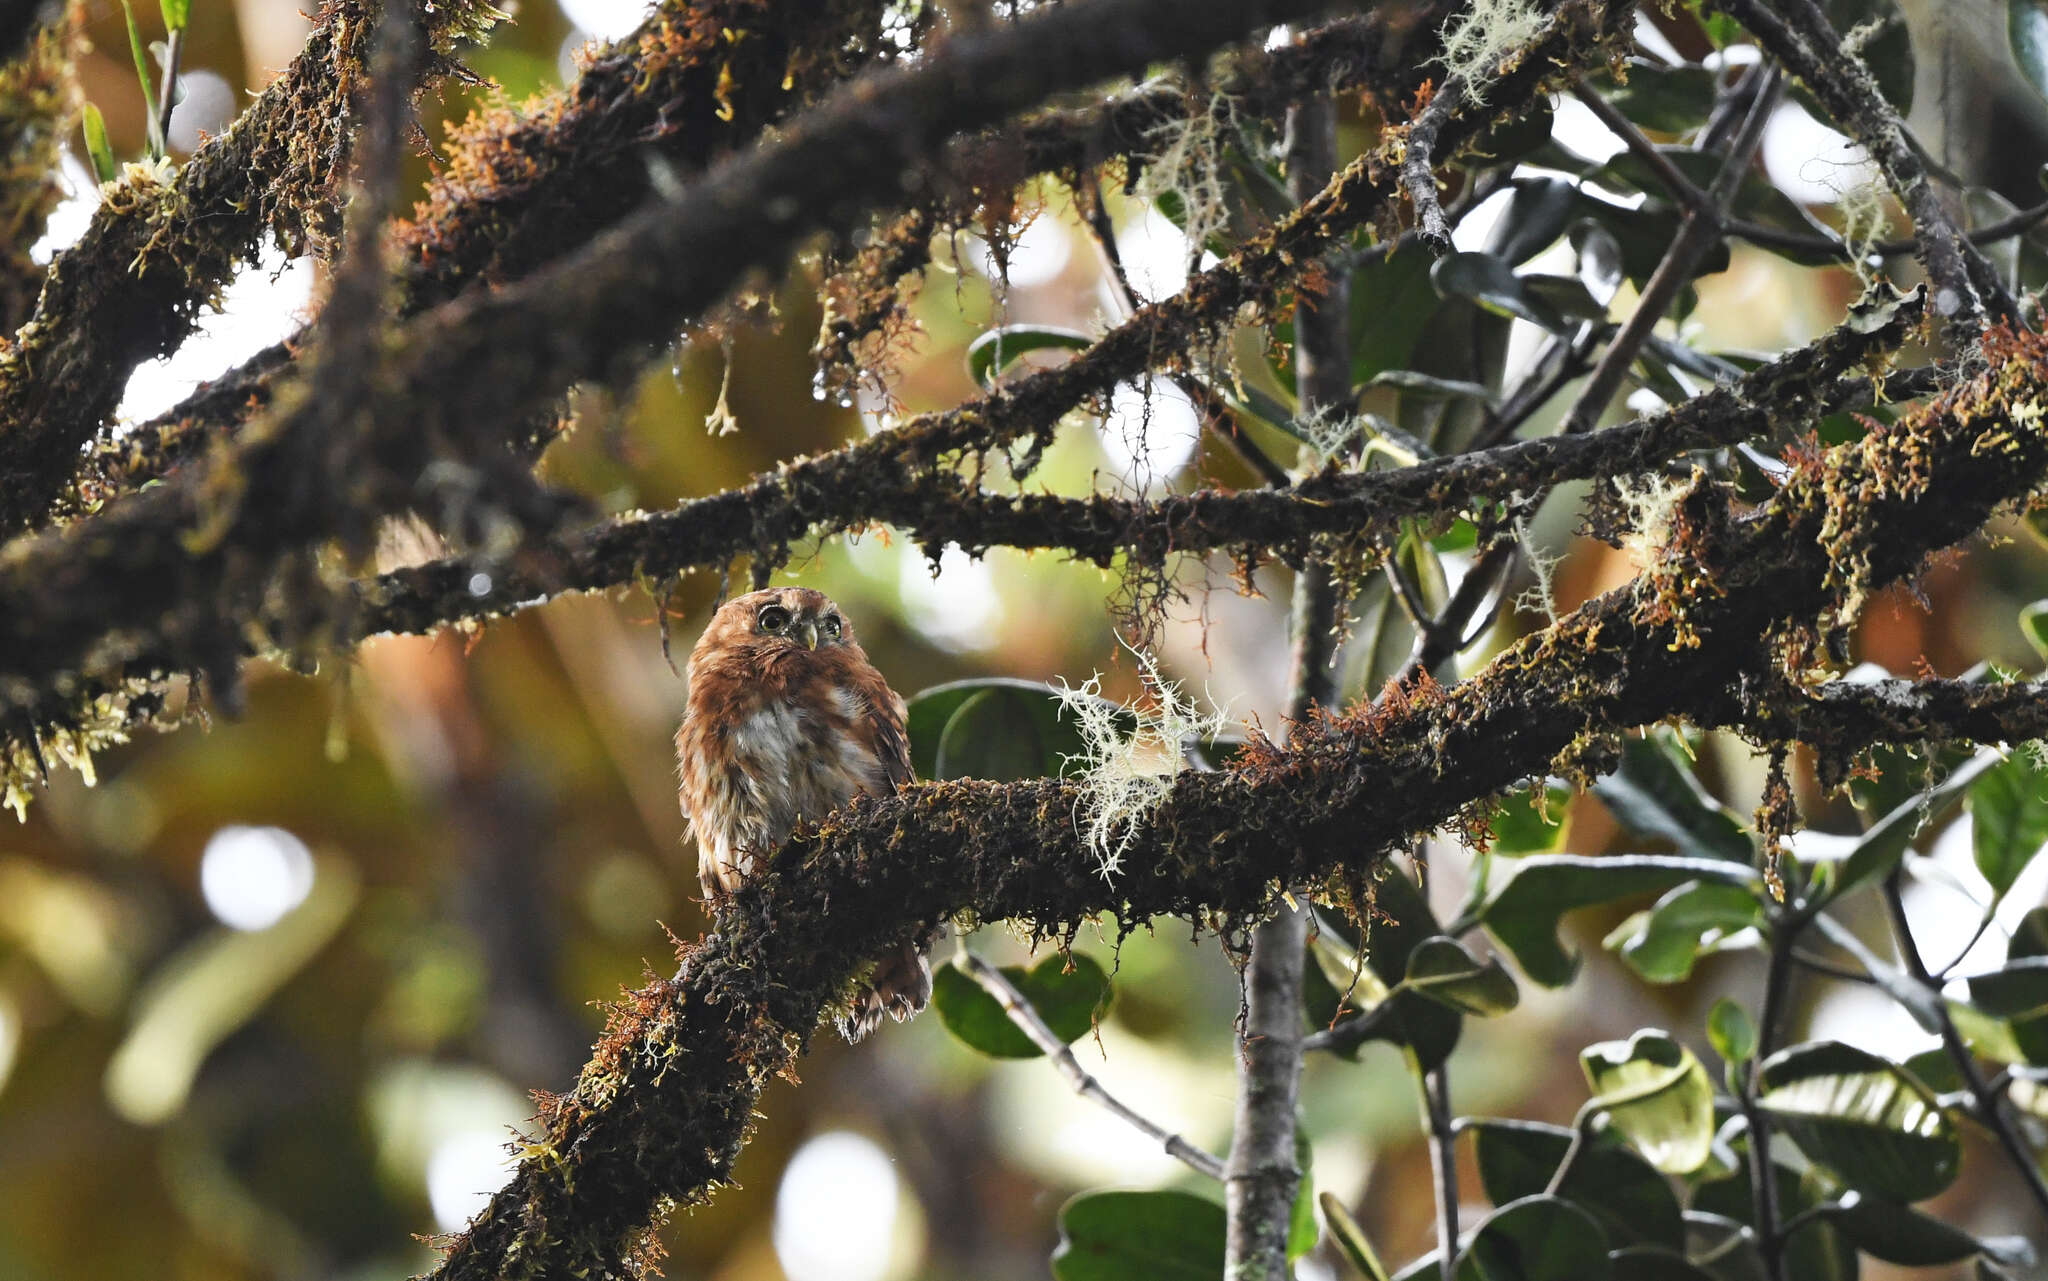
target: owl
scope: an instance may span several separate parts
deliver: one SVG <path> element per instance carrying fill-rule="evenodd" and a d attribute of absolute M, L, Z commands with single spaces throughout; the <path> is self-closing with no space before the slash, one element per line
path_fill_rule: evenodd
<path fill-rule="evenodd" d="M 800 822 L 819 820 L 857 794 L 887 795 L 912 778 L 904 703 L 869 661 L 839 608 L 820 591 L 781 587 L 744 595 L 725 602 L 706 628 L 689 658 L 687 712 L 677 735 L 681 804 L 698 840 L 700 884 L 712 904 L 745 882 Z M 881 961 L 840 1026 L 848 1040 L 859 1040 L 888 1013 L 900 1021 L 926 1006 L 931 992 L 931 974 L 920 946 L 909 944 Z"/>

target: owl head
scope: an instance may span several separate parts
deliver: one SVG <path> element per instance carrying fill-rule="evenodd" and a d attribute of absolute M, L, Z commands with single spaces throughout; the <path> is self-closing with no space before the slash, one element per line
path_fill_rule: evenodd
<path fill-rule="evenodd" d="M 757 591 L 730 599 L 718 610 L 693 651 L 692 668 L 708 654 L 743 655 L 758 663 L 780 665 L 807 655 L 828 658 L 843 654 L 862 655 L 850 624 L 830 597 L 811 588 L 787 587 Z"/>

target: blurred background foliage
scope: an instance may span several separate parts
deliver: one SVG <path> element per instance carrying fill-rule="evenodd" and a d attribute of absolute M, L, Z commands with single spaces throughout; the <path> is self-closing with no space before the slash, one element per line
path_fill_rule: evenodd
<path fill-rule="evenodd" d="M 567 1086 L 619 989 L 672 964 L 671 939 L 705 927 L 674 793 L 671 740 L 685 692 L 662 651 L 686 652 L 722 584 L 700 575 L 657 602 L 641 591 L 558 601 L 468 634 L 383 639 L 313 677 L 273 670 L 252 679 L 245 713 L 106 753 L 91 780 L 60 773 L 21 825 L 0 830 L 0 1278 L 383 1278 L 419 1271 L 500 1178 L 531 1088 Z M 794 1083 L 772 1089 L 734 1187 L 668 1225 L 669 1275 L 730 1280 L 1044 1277 L 1059 1205 L 1082 1188 L 1184 1186 L 1187 1171 L 1071 1093 L 1045 1064 L 974 1055 L 927 1016 L 853 1050 L 821 1036 Z M 947 234 L 913 308 L 922 335 L 895 345 L 889 392 L 845 404 L 813 395 L 820 265 L 815 253 L 769 290 L 771 319 L 719 341 L 681 339 L 673 361 L 627 393 L 586 393 L 545 474 L 613 511 L 666 506 L 974 393 L 966 348 L 994 324 L 1045 324 L 1096 333 L 1121 309 L 1068 191 L 1052 183 L 1028 191 L 1006 240 L 1007 284 L 982 236 Z M 904 694 L 968 675 L 1103 680 L 1113 697 L 1139 690 L 1113 639 L 1123 590 L 1114 577 L 1046 555 L 926 556 L 882 529 L 820 547 L 790 574 L 837 597 L 881 669 Z M 1238 978 L 1213 936 L 1170 920 L 1123 940 L 1084 931 L 1073 947 L 1114 973 L 1115 1001 L 1075 1050 L 1110 1089 L 1213 1150 L 1227 1142 Z M 1460 1112 L 1568 1123 L 1586 1096 L 1578 1049 L 1649 1025 L 1699 1029 L 1717 995 L 1755 989 L 1761 962 L 1746 951 L 1704 956 L 1683 983 L 1646 987 L 1597 941 L 1628 914 L 1616 906 L 1571 921 L 1585 968 L 1569 989 L 1530 986 L 1510 1017 L 1469 1021 L 1454 1058 Z M 1370 1045 L 1357 1063 L 1317 1055 L 1303 1084 L 1316 1187 L 1346 1205 L 1391 1262 L 1433 1247 L 1433 1192 L 1413 1094 L 1399 1054 Z M 1984 660 L 2038 669 L 2016 613 L 2048 588 L 2048 552 L 2014 526 L 1875 604 L 1854 656 L 1895 673 L 1959 673 Z M 1238 717 L 1277 726 L 1287 668 L 1284 572 L 1237 584 L 1224 565 L 1192 565 L 1160 639 L 1168 667 Z M 1238 461 L 1198 440 L 1188 404 L 1163 387 L 1120 394 L 1095 429 L 1066 432 L 1036 481 L 1063 491 L 1253 483 Z M 1982 92 L 2016 104 L 2009 147 L 1977 146 L 1959 74 L 1929 115 L 1930 49 L 1982 45 L 1982 33 L 1931 3 L 1910 7 L 1922 90 L 1914 121 L 1994 210 L 2036 203 L 2042 114 L 2010 45 L 1986 44 Z M 1823 331 L 1862 290 L 1848 270 L 1803 266 L 1738 242 L 1724 269 L 1699 279 L 1683 340 L 1706 353 L 1773 352 Z M 289 0 L 197 0 L 170 150 L 182 155 L 293 54 L 308 25 Z M 497 87 L 456 87 L 424 105 L 428 138 L 475 103 L 559 85 L 586 39 L 623 35 L 640 16 L 629 0 L 527 0 L 468 64 Z M 307 265 L 275 263 L 247 275 L 185 353 L 138 372 L 123 414 L 141 418 L 286 329 L 319 287 Z M 1837 226 L 1860 161 L 1791 101 L 1763 145 L 1773 193 Z M 1863 986 L 1802 984 L 1793 1025 L 1901 1059 L 1923 1034 Z M 118 6 L 94 0 L 83 83 L 123 157 L 142 151 L 143 117 Z M 1573 503 L 1555 500 L 1533 531 L 1564 609 L 1634 574 L 1626 554 L 1575 536 Z M 1190 246 L 1161 209 L 1112 191 L 1119 242 L 1141 292 L 1159 297 L 1184 278 Z M 1976 1233 L 2039 1231 L 2011 1180 L 1987 1157 L 1927 1207 Z M 1741 815 L 1762 795 L 1764 762 L 1712 736 L 1696 745 L 1699 777 Z M 1625 830 L 1599 798 L 1568 800 L 1558 846 L 1583 854 L 1668 848 Z M 1551 144 L 1590 168 L 1620 146 L 1570 100 L 1557 104 Z M 1647 56 L 1683 62 L 1709 52 L 1691 16 L 1645 9 Z M 1395 321 L 1423 358 L 1456 320 L 1427 292 Z M 1455 844 L 1431 843 L 1432 891 L 1446 920 L 1465 889 Z M 1398 622 L 1387 646 L 1348 651 L 1347 695 L 1371 694 L 1387 653 L 1406 652 Z M 1922 838 L 1931 866 L 1968 869 L 1967 814 Z M 1802 777 L 1800 801 L 1820 832 L 1855 832 L 1855 814 Z M 51 244 L 75 234 L 94 197 L 76 160 Z M 1973 923 L 1914 889 L 1931 935 L 1960 944 Z M 1532 607 L 1506 611 L 1471 663 L 1543 621 Z M 1499 201 L 1460 225 L 1460 248 L 1494 245 Z M 1534 349 L 1534 327 L 1497 317 L 1510 368 Z M 1346 155 L 1370 143 L 1378 125 L 1350 104 L 1342 130 Z M 1003 929 L 971 940 L 999 964 L 1025 955 Z M 1302 1260 L 1303 1278 L 1348 1275 L 1328 1247 Z M 1453 577 L 1468 558 L 1452 538 L 1432 556 Z M 2009 895 L 2022 911 L 2044 898 L 2035 874 Z M 2022 7 L 1989 15 L 2025 46 Z M 1365 407 L 1397 417 L 1400 392 L 1382 388 Z M 735 431 L 705 430 L 720 397 Z"/>

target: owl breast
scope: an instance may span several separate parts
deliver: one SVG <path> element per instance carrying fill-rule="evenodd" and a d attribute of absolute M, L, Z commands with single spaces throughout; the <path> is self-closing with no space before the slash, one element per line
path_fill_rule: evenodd
<path fill-rule="evenodd" d="M 757 857 L 780 846 L 799 822 L 819 820 L 858 793 L 887 791 L 887 780 L 873 754 L 853 732 L 854 722 L 844 698 L 834 698 L 818 709 L 785 699 L 768 699 L 715 727 L 711 734 L 724 740 L 710 756 L 727 762 L 724 769 L 698 781 L 702 803 L 694 807 L 699 840 L 722 887 L 730 890 L 751 874 Z"/>

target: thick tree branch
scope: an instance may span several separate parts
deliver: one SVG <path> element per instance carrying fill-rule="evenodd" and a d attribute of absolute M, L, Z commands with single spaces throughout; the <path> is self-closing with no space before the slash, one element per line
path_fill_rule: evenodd
<path fill-rule="evenodd" d="M 1754 520 L 1732 522 L 1719 492 L 1699 485 L 1672 512 L 1673 541 L 1642 577 L 1510 648 L 1476 677 L 1448 690 L 1427 683 L 1345 717 L 1317 716 L 1293 727 L 1286 750 L 1256 742 L 1230 770 L 1180 774 L 1166 800 L 1134 829 L 1117 879 L 1102 879 L 1072 820 L 1079 784 L 1054 780 L 996 785 L 967 781 L 917 786 L 889 799 L 862 798 L 789 844 L 730 905 L 727 930 L 691 951 L 677 980 L 648 987 L 618 1017 L 575 1093 L 553 1102 L 515 1178 L 452 1251 L 440 1274 L 451 1279 L 550 1274 L 622 1275 L 626 1245 L 667 1199 L 694 1200 L 727 1175 L 762 1086 L 786 1067 L 865 957 L 965 912 L 977 920 L 1023 919 L 1049 929 L 1107 910 L 1132 923 L 1160 914 L 1260 911 L 1279 887 L 1309 884 L 1334 869 L 1365 869 L 1408 834 L 1428 830 L 1520 778 L 1552 768 L 1598 769 L 1618 731 L 1716 704 L 1721 691 L 1788 656 L 1796 668 L 1872 589 L 1915 571 L 1928 553 L 1970 535 L 2000 506 L 2033 493 L 2048 473 L 2048 442 L 2035 423 L 2048 383 L 2048 341 L 2000 337 L 1989 368 L 1893 426 L 1799 468 Z"/>
<path fill-rule="evenodd" d="M 80 449 L 107 421 L 134 366 L 170 351 L 189 333 L 199 310 L 243 262 L 252 260 L 266 234 L 292 250 L 333 239 L 339 227 L 335 188 L 346 169 L 355 95 L 365 77 L 365 32 L 376 9 L 365 0 L 338 0 L 291 64 L 225 132 L 203 145 L 181 168 L 133 168 L 109 190 L 82 239 L 52 261 L 34 312 L 0 357 L 0 537 L 36 525 L 73 472 Z M 446 55 L 458 39 L 477 37 L 502 15 L 482 0 L 436 5 L 428 38 L 437 54 Z"/>
<path fill-rule="evenodd" d="M 1824 338 L 1664 413 L 1582 436 L 1541 438 L 1401 469 L 1364 473 L 1330 470 L 1282 490 L 1208 491 L 1150 499 L 990 494 L 958 476 L 901 458 L 899 434 L 915 440 L 950 416 L 917 419 L 896 432 L 794 465 L 742 488 L 684 503 L 666 513 L 623 519 L 553 541 L 526 568 L 455 558 L 385 575 L 362 588 L 360 633 L 428 631 L 442 624 L 503 613 L 564 590 L 593 590 L 727 563 L 750 552 L 775 555 L 807 535 L 857 530 L 876 520 L 906 529 L 928 546 L 1049 548 L 1107 567 L 1121 559 L 1157 566 L 1170 554 L 1240 549 L 1302 560 L 1316 537 L 1339 537 L 1366 548 L 1395 538 L 1404 520 L 1430 520 L 1574 479 L 1642 472 L 1684 452 L 1768 435 L 1845 407 L 1872 403 L 1878 386 L 1848 373 L 1882 361 L 1918 324 L 1922 310 L 1916 297 L 1863 315 Z M 1070 369 L 1096 357 L 1093 349 L 1070 364 L 1031 375 L 968 409 L 984 422 L 1004 423 L 1008 405 L 1064 402 Z M 1890 396 L 1906 400 L 1931 390 L 1926 376 L 1899 374 L 1882 381 Z"/>
<path fill-rule="evenodd" d="M 578 256 L 488 296 L 466 296 L 399 329 L 385 375 L 362 393 L 362 416 L 380 425 L 372 469 L 355 474 L 353 492 L 313 494 L 305 504 L 252 505 L 292 448 L 303 448 L 304 401 L 285 408 L 260 435 L 220 464 L 117 504 L 105 515 L 11 550 L 0 570 L 0 700 L 126 676 L 128 663 L 231 671 L 248 612 L 270 601 L 272 630 L 286 646 L 332 632 L 331 603 L 302 590 L 276 610 L 270 570 L 310 542 L 345 533 L 348 521 L 436 501 L 420 484 L 436 455 L 483 456 L 480 437 L 546 403 L 577 380 L 623 375 L 645 358 L 645 344 L 713 303 L 751 267 L 769 265 L 816 226 L 849 227 L 868 205 L 898 197 L 924 151 L 945 135 L 975 128 L 1064 84 L 1087 83 L 1119 69 L 1224 43 L 1254 16 L 1239 9 L 1153 11 L 1167 0 L 1094 0 L 951 43 L 939 55 L 840 93 L 769 147 L 722 164 L 680 196 L 634 216 Z M 1173 299 L 1146 309 L 1079 359 L 1004 389 L 974 407 L 940 415 L 873 441 L 897 483 L 957 449 L 988 449 L 1029 434 L 1042 444 L 1068 407 L 1131 376 L 1282 288 L 1316 255 L 1381 205 L 1392 176 L 1368 156 L 1303 209 Z M 1517 76 L 1523 94 L 1597 51 L 1626 7 L 1571 5 L 1560 10 L 1550 32 L 1502 83 L 1503 101 Z M 1313 0 L 1275 0 L 1265 19 L 1301 16 Z M 431 474 L 440 486 L 460 483 L 445 467 Z"/>
<path fill-rule="evenodd" d="M 1992 320 L 2010 322 L 2016 315 L 2012 299 L 1992 268 L 1955 226 L 1934 183 L 1909 142 L 1896 112 L 1884 101 L 1866 65 L 1843 49 L 1838 35 L 1812 0 L 1790 0 L 1779 7 L 1756 0 L 1717 0 L 1719 6 L 1757 37 L 1758 43 L 1803 81 L 1839 126 L 1867 150 L 1914 222 L 1914 238 L 1933 289 L 1933 307 L 1962 342 L 1973 338 L 1975 323 L 1987 310 Z"/>

